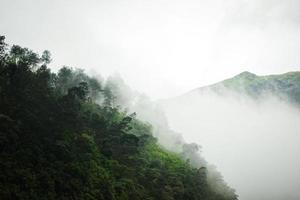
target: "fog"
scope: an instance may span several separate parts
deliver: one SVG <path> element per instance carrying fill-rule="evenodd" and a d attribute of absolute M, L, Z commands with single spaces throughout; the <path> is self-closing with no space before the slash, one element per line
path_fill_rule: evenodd
<path fill-rule="evenodd" d="M 193 88 L 213 83 L 247 70 L 257 74 L 271 74 L 299 70 L 300 60 L 299 54 L 300 50 L 300 19 L 299 14 L 300 0 L 153 0 L 88 0 L 0 0 L 0 33 L 5 35 L 8 43 L 21 45 L 41 52 L 45 49 L 49 50 L 54 57 L 51 67 L 57 69 L 63 65 L 83 68 L 106 76 L 115 72 L 119 72 L 131 87 L 146 93 L 153 98 L 158 99 L 179 95 Z"/>
<path fill-rule="evenodd" d="M 139 94 L 125 87 L 121 89 L 124 94 L 121 104 L 128 108 L 130 112 L 137 112 L 140 119 L 154 123 L 154 135 L 160 138 L 160 143 L 175 151 L 178 141 L 196 142 L 202 146 L 202 153 L 208 162 L 215 164 L 231 187 L 235 188 L 241 200 L 289 200 L 300 199 L 300 111 L 296 106 L 270 95 L 258 101 L 231 92 L 222 97 L 210 92 L 199 94 L 193 92 L 183 97 L 171 98 L 194 88 L 217 82 L 246 70 L 258 74 L 271 74 L 299 70 L 300 62 L 300 11 L 300 0 L 294 0 L 153 0 L 149 1 L 131 0 L 86 0 L 0 0 L 0 34 L 5 35 L 9 44 L 18 44 L 41 52 L 46 48 L 52 53 L 53 61 L 49 67 L 55 70 L 64 65 L 82 68 L 89 74 L 101 74 L 104 78 L 116 72 L 120 73 L 130 88 L 136 89 Z M 145 93 L 152 99 L 172 98 L 167 101 L 160 101 L 160 106 L 139 93 Z M 134 98 L 130 103 L 127 98 Z"/>
<path fill-rule="evenodd" d="M 225 92 L 224 95 L 219 95 L 209 90 L 204 92 L 194 91 L 177 98 L 161 101 L 169 121 L 170 127 L 182 133 L 188 142 L 197 142 L 203 146 L 203 154 L 208 162 L 215 164 L 231 187 L 235 188 L 241 200 L 285 200 L 300 199 L 300 193 L 299 189 L 300 181 L 300 110 L 295 106 L 283 100 L 270 95 L 258 100 L 253 99 L 244 95 L 231 92 Z"/>

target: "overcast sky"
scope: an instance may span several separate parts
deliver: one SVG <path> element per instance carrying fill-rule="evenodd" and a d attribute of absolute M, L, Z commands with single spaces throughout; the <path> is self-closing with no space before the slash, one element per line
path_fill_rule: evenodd
<path fill-rule="evenodd" d="M 219 81 L 246 70 L 259 74 L 283 73 L 289 71 L 300 70 L 300 1 L 296 0 L 168 0 L 109 0 L 105 1 L 97 0 L 0 0 L 0 34 L 4 34 L 10 44 L 19 44 L 41 52 L 45 49 L 52 51 L 53 61 L 51 67 L 56 69 L 63 65 L 83 68 L 90 73 L 98 73 L 104 76 L 118 72 L 131 87 L 147 94 L 153 98 L 163 98 L 177 95 L 197 87 Z"/>

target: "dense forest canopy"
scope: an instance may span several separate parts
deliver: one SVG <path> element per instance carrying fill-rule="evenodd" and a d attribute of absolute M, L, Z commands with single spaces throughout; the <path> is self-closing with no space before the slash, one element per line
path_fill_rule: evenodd
<path fill-rule="evenodd" d="M 87 75 L 84 71 L 67 67 L 61 68 L 57 73 L 53 73 L 47 66 L 51 61 L 51 53 L 45 50 L 41 56 L 29 49 L 14 45 L 10 47 L 4 41 L 5 37 L 1 35 L 0 40 L 0 188 L 0 197 L 4 200 L 80 199 L 115 200 L 155 200 L 181 200 L 236 200 L 237 196 L 232 189 L 225 184 L 220 174 L 206 163 L 198 154 L 199 146 L 195 144 L 181 144 L 180 152 L 172 152 L 163 146 L 153 134 L 154 126 L 137 118 L 138 113 L 128 113 L 120 102 L 127 102 L 127 107 L 130 103 L 130 99 L 117 93 L 123 86 L 109 80 L 103 81 Z"/>

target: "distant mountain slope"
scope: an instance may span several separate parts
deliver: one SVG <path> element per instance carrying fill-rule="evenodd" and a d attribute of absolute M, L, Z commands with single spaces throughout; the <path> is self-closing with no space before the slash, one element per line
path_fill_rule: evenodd
<path fill-rule="evenodd" d="M 201 93 L 207 91 L 212 91 L 222 95 L 229 91 L 236 92 L 241 94 L 245 94 L 255 98 L 263 97 L 263 96 L 272 94 L 277 96 L 281 98 L 286 98 L 293 102 L 300 103 L 300 71 L 284 73 L 285 74 L 273 75 L 259 76 L 250 72 L 245 71 L 233 77 L 217 83 L 212 85 L 201 87 L 191 91 L 192 93 L 197 92 Z"/>

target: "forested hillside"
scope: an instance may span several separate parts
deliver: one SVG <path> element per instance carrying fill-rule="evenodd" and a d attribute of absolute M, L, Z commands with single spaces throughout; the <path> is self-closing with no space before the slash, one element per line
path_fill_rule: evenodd
<path fill-rule="evenodd" d="M 107 83 L 88 76 L 83 71 L 64 67 L 54 74 L 47 66 L 51 60 L 50 53 L 46 50 L 41 56 L 28 49 L 15 45 L 11 47 L 5 44 L 3 35 L 0 39 L 0 188 L 0 200 L 46 200 L 51 199 L 94 200 L 160 200 L 234 200 L 238 197 L 223 181 L 221 176 L 217 173 L 213 174 L 208 172 L 206 164 L 200 166 L 192 165 L 193 161 L 186 158 L 192 158 L 193 154 L 189 154 L 193 145 L 186 144 L 181 153 L 172 153 L 160 145 L 152 134 L 152 125 L 137 119 L 135 113 L 127 113 L 116 104 L 117 97 Z"/>

